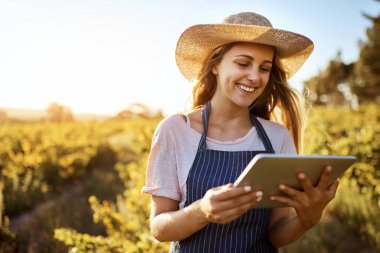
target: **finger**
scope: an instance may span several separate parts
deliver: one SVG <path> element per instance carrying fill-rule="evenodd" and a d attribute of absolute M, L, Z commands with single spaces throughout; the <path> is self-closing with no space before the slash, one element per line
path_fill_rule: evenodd
<path fill-rule="evenodd" d="M 221 187 L 229 188 L 233 188 L 234 187 L 232 183 L 227 183 L 229 184 L 223 186 Z"/>
<path fill-rule="evenodd" d="M 286 206 L 292 207 L 296 209 L 297 209 L 299 205 L 298 204 L 297 202 L 290 198 L 286 197 L 279 196 L 275 195 L 271 196 L 270 195 L 270 200 L 278 202 L 285 205 Z"/>
<path fill-rule="evenodd" d="M 261 191 L 255 191 L 243 195 L 237 196 L 237 197 L 222 201 L 218 202 L 216 206 L 214 207 L 218 209 L 218 213 L 220 211 L 223 211 L 237 207 L 250 203 L 252 204 L 253 203 L 261 200 L 262 196 L 263 195 Z"/>
<path fill-rule="evenodd" d="M 227 186 L 227 187 L 218 188 L 214 188 L 213 197 L 214 200 L 217 201 L 222 201 L 235 198 L 242 195 L 247 194 L 249 194 L 252 190 L 253 189 L 249 186 L 233 187 L 232 188 Z"/>
<path fill-rule="evenodd" d="M 322 174 L 319 180 L 318 186 L 317 187 L 324 190 L 325 189 L 327 189 L 330 176 L 332 168 L 330 167 L 332 166 L 326 166 L 324 169 Z"/>
<path fill-rule="evenodd" d="M 278 186 L 279 190 L 280 190 L 293 199 L 297 199 L 298 195 L 299 195 L 299 191 L 296 190 L 290 187 L 283 184 L 281 184 Z"/>
<path fill-rule="evenodd" d="M 328 187 L 328 191 L 329 195 L 331 198 L 332 200 L 335 197 L 337 189 L 338 189 L 339 184 L 339 180 L 337 179 L 333 184 Z"/>
<path fill-rule="evenodd" d="M 239 217 L 255 206 L 257 203 L 257 201 L 254 201 L 254 203 L 250 202 L 233 208 L 226 210 L 225 211 L 218 214 L 214 215 L 214 220 L 219 223 L 226 223 L 235 219 Z"/>
<path fill-rule="evenodd" d="M 314 187 L 312 183 L 308 177 L 303 173 L 299 173 L 297 176 L 305 192 L 310 195 L 314 191 Z"/>

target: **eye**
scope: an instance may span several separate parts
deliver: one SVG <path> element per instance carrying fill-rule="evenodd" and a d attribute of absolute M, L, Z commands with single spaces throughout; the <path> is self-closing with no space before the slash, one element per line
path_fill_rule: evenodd
<path fill-rule="evenodd" d="M 269 67 L 260 67 L 260 71 L 264 73 L 270 72 L 271 68 Z"/>
<path fill-rule="evenodd" d="M 244 68 L 249 66 L 249 63 L 241 62 L 237 62 L 235 63 L 239 65 L 239 66 Z"/>

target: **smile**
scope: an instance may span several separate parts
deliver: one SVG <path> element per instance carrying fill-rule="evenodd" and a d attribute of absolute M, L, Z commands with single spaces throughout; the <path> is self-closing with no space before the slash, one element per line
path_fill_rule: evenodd
<path fill-rule="evenodd" d="M 246 92 L 250 92 L 250 93 L 254 91 L 255 91 L 256 88 L 254 87 L 249 87 L 241 84 L 237 84 L 238 87 L 242 90 Z"/>

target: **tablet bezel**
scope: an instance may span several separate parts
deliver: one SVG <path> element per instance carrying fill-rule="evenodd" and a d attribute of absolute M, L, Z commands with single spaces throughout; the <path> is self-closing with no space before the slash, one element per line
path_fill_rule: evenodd
<path fill-rule="evenodd" d="M 297 155 L 275 154 L 259 154 L 254 157 L 234 183 L 234 186 L 251 185 L 253 190 L 263 190 L 263 199 L 254 208 L 265 208 L 284 207 L 284 205 L 278 202 L 268 199 L 272 195 L 284 195 L 278 188 L 278 184 L 282 183 L 290 186 L 294 188 L 302 190 L 302 186 L 297 178 L 297 174 L 303 171 L 315 186 L 318 182 L 324 167 L 331 164 L 332 169 L 329 184 L 331 184 L 356 162 L 356 157 L 352 156 L 311 155 Z"/>

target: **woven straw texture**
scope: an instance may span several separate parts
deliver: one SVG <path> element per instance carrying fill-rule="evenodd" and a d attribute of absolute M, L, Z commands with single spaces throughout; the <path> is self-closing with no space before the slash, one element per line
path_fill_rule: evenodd
<path fill-rule="evenodd" d="M 222 24 L 208 24 L 192 26 L 183 32 L 177 44 L 176 53 L 176 62 L 182 74 L 191 82 L 197 79 L 198 75 L 203 63 L 212 50 L 222 45 L 234 42 L 247 42 L 263 44 L 276 47 L 276 53 L 286 70 L 289 78 L 295 74 L 301 67 L 312 52 L 314 47 L 312 41 L 308 38 L 299 34 L 283 30 L 273 28 L 269 21 L 264 17 L 258 14 L 252 13 L 240 13 L 226 18 Z"/>

